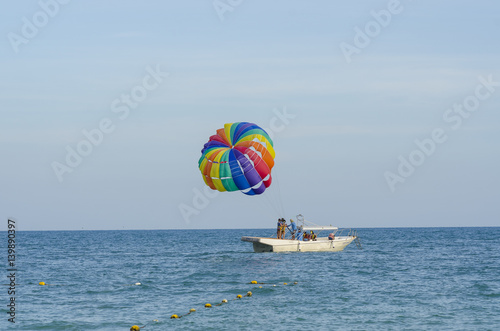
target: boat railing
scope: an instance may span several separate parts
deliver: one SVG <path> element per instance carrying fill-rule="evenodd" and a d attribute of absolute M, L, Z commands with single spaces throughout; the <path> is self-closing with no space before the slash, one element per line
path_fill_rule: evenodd
<path fill-rule="evenodd" d="M 352 237 L 356 237 L 357 235 L 357 230 L 350 228 L 340 228 L 337 235 L 340 236 L 344 235 L 345 236 Z M 343 234 L 346 232 L 347 232 L 347 234 Z"/>
<path fill-rule="evenodd" d="M 345 229 L 340 229 L 338 233 L 338 237 L 341 237 L 343 234 L 343 232 L 347 232 L 347 236 L 350 237 L 354 237 L 354 241 L 358 249 L 362 249 L 361 239 L 360 238 L 356 229 L 348 228 L 343 228 Z"/>

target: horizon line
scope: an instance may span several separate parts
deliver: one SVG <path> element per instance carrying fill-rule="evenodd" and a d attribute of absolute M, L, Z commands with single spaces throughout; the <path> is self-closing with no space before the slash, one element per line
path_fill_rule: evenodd
<path fill-rule="evenodd" d="M 190 231 L 223 230 L 275 230 L 275 228 L 199 228 L 195 229 L 191 228 L 184 228 L 162 229 L 127 229 L 121 228 L 123 229 L 62 229 L 30 230 L 16 230 L 16 232 L 41 232 L 60 231 L 64 231 L 68 232 L 73 231 L 137 231 Z M 339 228 L 339 230 L 356 229 L 409 229 L 416 228 L 420 229 L 433 228 L 499 228 L 500 226 L 488 226 L 483 226 L 397 226 L 363 227 L 353 227 Z M 3 230 L 0 232 L 6 232 L 9 230 Z"/>

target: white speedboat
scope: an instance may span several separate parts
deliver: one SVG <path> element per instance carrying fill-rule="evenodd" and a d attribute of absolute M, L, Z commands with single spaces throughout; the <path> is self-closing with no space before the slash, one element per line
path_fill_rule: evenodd
<path fill-rule="evenodd" d="M 292 239 L 291 233 L 288 233 L 285 239 L 281 239 L 269 237 L 249 237 L 245 236 L 241 238 L 242 241 L 251 242 L 255 252 L 320 252 L 327 251 L 332 252 L 341 251 L 354 240 L 360 249 L 361 245 L 356 231 L 350 230 L 346 236 L 341 233 L 347 229 L 340 230 L 336 227 L 331 226 L 321 226 L 305 221 L 303 215 L 297 215 L 297 233 L 295 234 L 298 239 Z M 304 241 L 301 234 L 310 233 L 310 231 L 317 232 L 317 239 Z M 318 235 L 327 230 L 328 237 L 321 237 Z"/>

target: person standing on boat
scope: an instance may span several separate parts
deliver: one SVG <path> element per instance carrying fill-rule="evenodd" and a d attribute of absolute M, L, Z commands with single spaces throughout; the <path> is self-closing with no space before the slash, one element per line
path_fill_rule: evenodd
<path fill-rule="evenodd" d="M 289 227 L 289 229 L 292 235 L 292 240 L 295 240 L 295 236 L 297 229 L 296 225 L 293 220 L 294 219 L 290 219 L 290 223 L 291 231 Z"/>
<path fill-rule="evenodd" d="M 281 217 L 278 221 L 277 226 L 277 239 L 281 239 L 282 222 L 282 221 Z"/>
<path fill-rule="evenodd" d="M 287 227 L 286 222 L 286 221 L 283 217 L 281 225 L 281 239 L 285 239 L 286 229 Z"/>

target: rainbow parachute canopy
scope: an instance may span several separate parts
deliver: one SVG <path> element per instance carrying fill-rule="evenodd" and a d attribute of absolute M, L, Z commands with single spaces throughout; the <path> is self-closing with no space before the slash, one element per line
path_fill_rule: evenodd
<path fill-rule="evenodd" d="M 272 183 L 271 171 L 274 165 L 275 153 L 272 140 L 264 130 L 255 124 L 246 122 L 224 124 L 224 128 L 217 130 L 217 134 L 210 137 L 208 142 L 204 145 L 199 163 L 199 168 L 207 185 L 214 190 L 223 191 L 240 191 L 245 194 L 250 195 L 262 194 Z"/>

